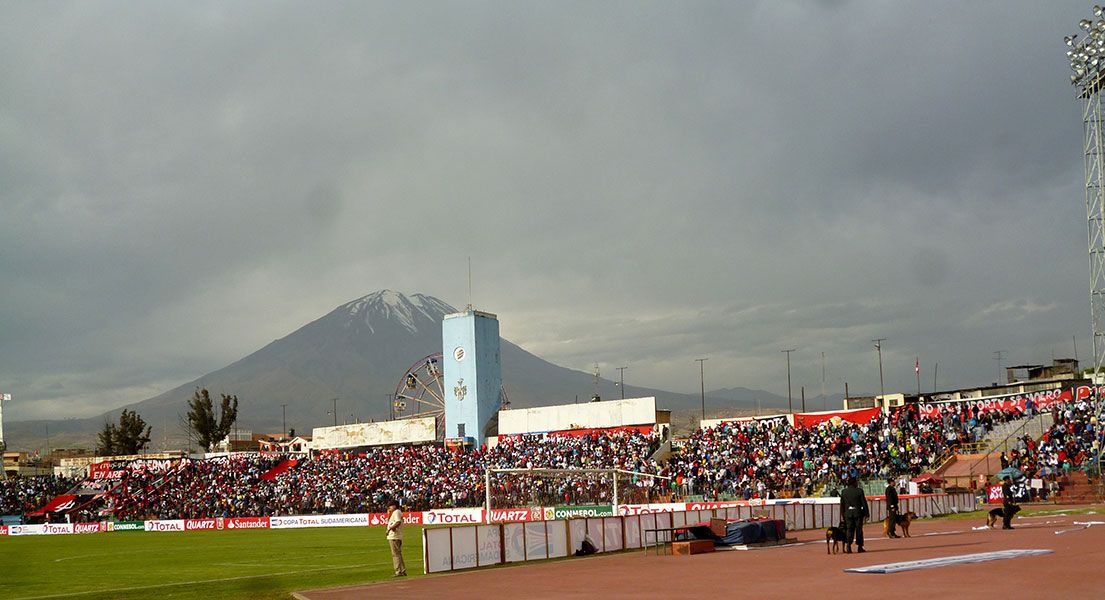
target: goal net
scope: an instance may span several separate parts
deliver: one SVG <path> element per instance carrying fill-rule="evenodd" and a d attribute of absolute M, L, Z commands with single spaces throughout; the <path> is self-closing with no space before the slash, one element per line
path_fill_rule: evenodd
<path fill-rule="evenodd" d="M 669 493 L 670 478 L 651 474 L 615 469 L 493 469 L 486 472 L 486 493 L 485 508 L 489 510 L 541 506 L 581 506 L 631 504 L 644 504 Z"/>

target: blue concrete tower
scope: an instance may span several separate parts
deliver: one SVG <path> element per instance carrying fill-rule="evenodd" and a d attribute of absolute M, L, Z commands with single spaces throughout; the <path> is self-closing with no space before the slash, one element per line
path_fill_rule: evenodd
<path fill-rule="evenodd" d="M 445 315 L 442 324 L 444 375 L 446 438 L 462 438 L 481 444 L 497 423 L 497 413 L 501 404 L 501 370 L 499 324 L 496 315 L 470 309 L 463 312 Z"/>

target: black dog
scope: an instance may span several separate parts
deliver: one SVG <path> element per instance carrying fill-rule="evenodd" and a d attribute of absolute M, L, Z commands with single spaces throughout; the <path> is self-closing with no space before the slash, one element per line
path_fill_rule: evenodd
<path fill-rule="evenodd" d="M 836 527 L 829 526 L 826 530 L 826 539 L 827 553 L 832 554 L 838 553 L 840 545 L 845 541 L 845 531 L 843 525 Z"/>
<path fill-rule="evenodd" d="M 989 528 L 993 528 L 998 519 L 1004 519 L 1004 507 L 998 507 L 989 511 L 987 518 L 987 525 Z M 1021 510 L 1020 506 L 1014 505 L 1011 508 L 1011 517 L 1017 514 Z"/>

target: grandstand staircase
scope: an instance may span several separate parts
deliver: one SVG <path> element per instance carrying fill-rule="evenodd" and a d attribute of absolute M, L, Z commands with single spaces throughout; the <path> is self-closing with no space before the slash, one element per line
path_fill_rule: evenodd
<path fill-rule="evenodd" d="M 1097 502 L 1099 498 L 1097 486 L 1092 483 L 1083 471 L 1072 471 L 1065 479 L 1067 480 L 1062 483 L 1061 491 L 1052 498 L 1055 504 L 1067 505 L 1076 504 L 1091 504 Z"/>
<path fill-rule="evenodd" d="M 942 458 L 933 472 L 951 485 L 968 488 L 980 473 L 988 477 L 1001 469 L 1000 457 L 1002 453 L 1014 448 L 1027 435 L 1038 441 L 1051 425 L 1053 421 L 1050 413 L 1040 413 L 1033 416 L 1002 424 L 994 428 L 979 442 L 961 445 L 955 454 Z"/>

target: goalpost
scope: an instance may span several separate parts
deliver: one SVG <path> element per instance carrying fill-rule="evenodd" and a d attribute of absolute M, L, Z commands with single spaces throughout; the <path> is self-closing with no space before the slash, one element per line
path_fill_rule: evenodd
<path fill-rule="evenodd" d="M 612 468 L 594 469 L 488 468 L 485 473 L 485 510 L 508 508 L 519 508 L 535 506 L 592 505 L 609 505 L 616 508 L 619 504 L 646 504 L 654 497 L 670 492 L 670 477 Z"/>

